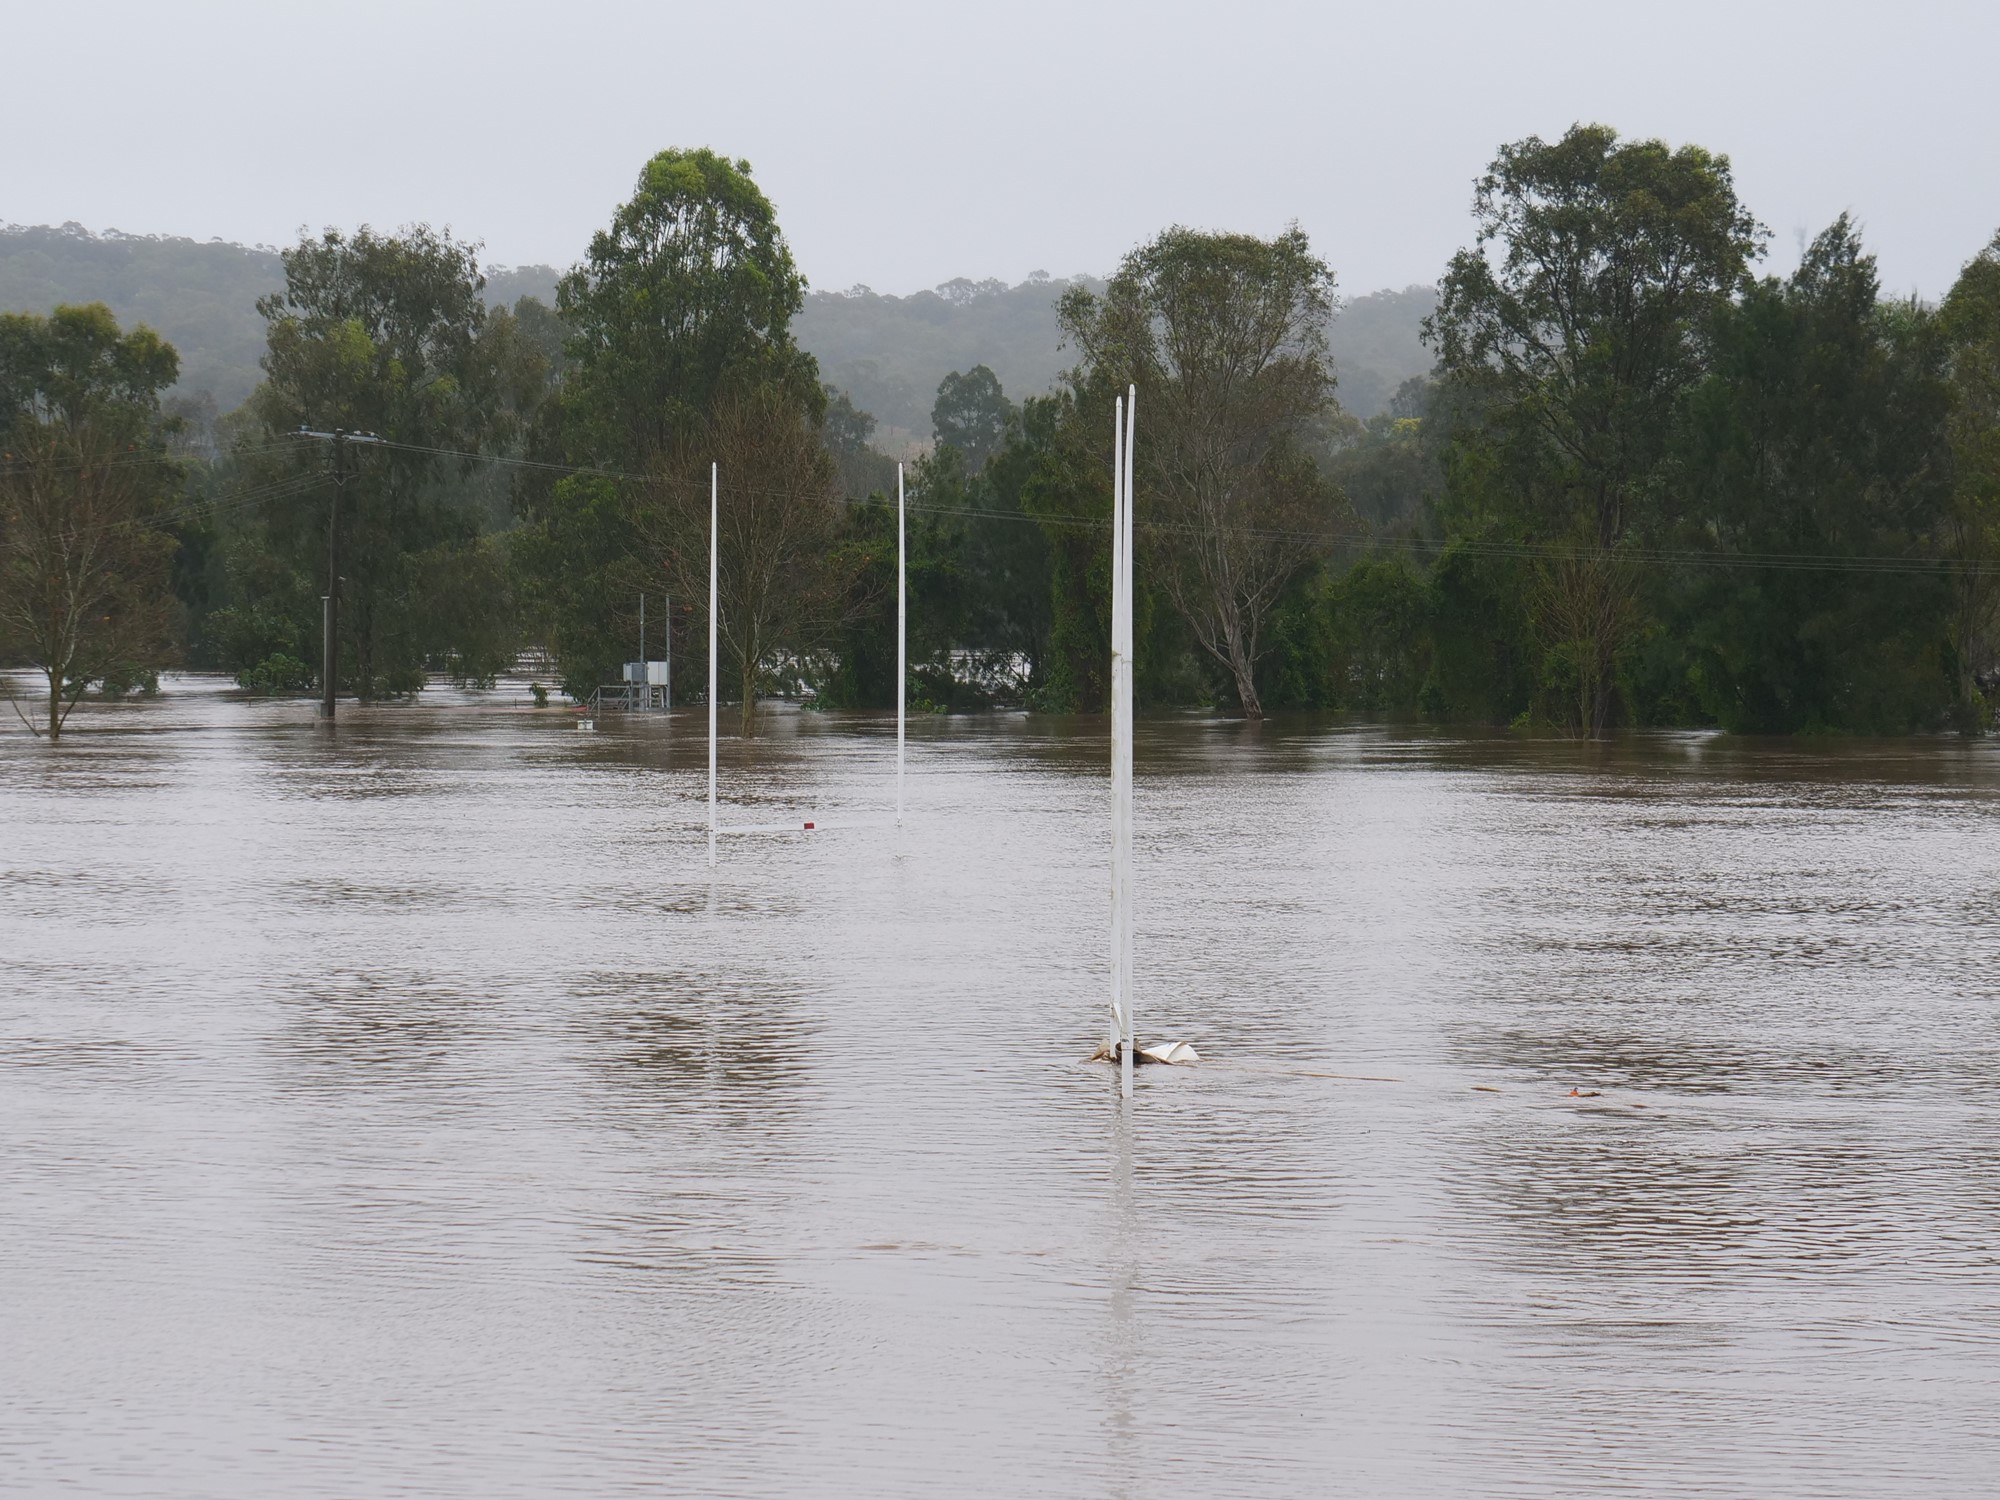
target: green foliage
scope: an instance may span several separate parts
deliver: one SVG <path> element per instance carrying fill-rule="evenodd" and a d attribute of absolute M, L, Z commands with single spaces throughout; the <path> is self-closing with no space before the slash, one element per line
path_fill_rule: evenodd
<path fill-rule="evenodd" d="M 834 457 L 843 496 L 856 501 L 874 495 L 893 495 L 898 471 L 895 461 L 869 444 L 877 425 L 873 415 L 856 407 L 848 393 L 830 386 L 826 388 L 827 401 L 822 431 L 827 445 Z"/>
<path fill-rule="evenodd" d="M 1354 438 L 1336 447 L 1327 464 L 1329 477 L 1340 487 L 1357 516 L 1379 535 L 1408 535 L 1415 529 L 1443 489 L 1442 422 L 1427 422 L 1435 391 L 1429 381 L 1418 378 L 1404 382 L 1384 411 L 1368 419 Z"/>
<path fill-rule="evenodd" d="M 257 300 L 280 282 L 283 273 L 277 253 L 266 249 L 172 237 L 90 233 L 75 223 L 58 227 L 0 226 L 0 308 L 43 313 L 60 305 L 105 304 L 121 323 L 149 326 L 180 353 L 179 386 L 187 393 L 206 393 L 225 411 L 245 400 L 260 378 L 259 359 L 264 347 L 264 325 L 256 310 Z"/>
<path fill-rule="evenodd" d="M 386 446 L 350 446 L 341 525 L 343 688 L 366 698 L 416 691 L 428 667 L 474 682 L 489 679 L 516 649 L 518 630 L 510 577 L 482 532 L 504 522 L 505 501 L 477 456 L 518 452 L 555 366 L 545 311 L 528 302 L 488 313 L 476 253 L 451 237 L 419 225 L 394 236 L 329 230 L 284 252 L 285 288 L 259 303 L 269 325 L 268 381 L 258 390 L 214 481 L 224 578 L 221 618 L 196 622 L 199 636 L 219 666 L 252 673 L 275 655 L 316 662 L 332 489 L 326 444 L 289 436 L 301 427 L 369 432 L 388 440 Z"/>
<path fill-rule="evenodd" d="M 531 619 L 560 664 L 566 691 L 583 697 L 614 672 L 632 638 L 626 598 L 670 575 L 684 579 L 693 564 L 678 552 L 645 554 L 641 533 L 666 525 L 641 477 L 673 468 L 676 483 L 689 485 L 694 459 L 685 450 L 729 403 L 773 401 L 819 426 L 829 402 L 812 358 L 798 349 L 789 328 L 805 290 L 770 204 L 751 179 L 749 165 L 703 150 L 660 152 L 641 171 L 634 195 L 592 239 L 585 260 L 559 285 L 558 309 L 569 330 L 561 393 L 531 446 L 536 458 L 614 471 L 571 475 L 551 484 L 531 480 L 516 495 L 523 522 L 509 544 Z M 850 407 L 838 414 L 850 438 L 862 415 Z"/>
<path fill-rule="evenodd" d="M 960 450 L 946 445 L 917 463 L 909 476 L 908 556 L 911 699 L 939 712 L 961 712 L 1018 697 L 1041 659 L 1047 630 L 1048 575 L 1043 537 L 1021 509 L 1021 488 L 1036 459 L 1031 444 L 1018 437 L 977 475 L 969 473 Z M 881 500 L 849 508 L 843 545 L 853 581 L 834 658 L 836 665 L 821 686 L 821 700 L 827 707 L 888 707 L 895 701 L 895 508 Z"/>
<path fill-rule="evenodd" d="M 1109 677 L 1110 554 L 1109 403 L 1074 389 L 1043 398 L 1031 398 L 1024 406 L 1024 434 L 1034 453 L 1020 488 L 1021 511 L 1039 523 L 1045 541 L 1050 597 L 1046 646 L 1031 686 L 1030 705 L 1051 713 L 1101 712 L 1107 700 Z M 1147 577 L 1142 562 L 1135 573 L 1135 617 L 1147 592 L 1138 581 Z M 1145 660 L 1143 645 L 1134 640 L 1139 662 Z M 1088 420 L 1103 413 L 1103 422 Z"/>
<path fill-rule="evenodd" d="M 2000 699 L 2000 233 L 1966 266 L 1940 309 L 1939 327 L 1948 349 L 1951 407 L 1948 428 L 1953 464 L 1953 491 L 1939 530 L 1943 554 L 1953 564 L 1950 653 L 1958 720 L 1966 728 L 1983 728 L 1991 722 Z"/>
<path fill-rule="evenodd" d="M 156 329 L 183 355 L 176 394 L 225 414 L 246 399 L 260 381 L 266 329 L 255 302 L 283 285 L 283 268 L 277 251 L 220 242 L 112 233 L 94 235 L 74 224 L 56 228 L 0 225 L 0 309 L 45 313 L 57 305 L 103 301 L 126 326 L 139 322 Z M 1071 283 L 1101 290 L 1102 282 L 1085 276 L 1068 281 L 1036 275 L 1015 286 L 958 279 L 909 296 L 884 296 L 859 287 L 846 292 L 807 292 L 795 328 L 801 347 L 815 355 L 827 376 L 887 425 L 886 441 L 896 451 L 926 437 L 930 400 L 945 372 L 985 364 L 1015 393 L 1046 392 L 1060 377 L 1064 359 L 1055 312 L 1056 300 Z M 1417 331 L 1435 301 L 1435 288 L 1420 286 L 1357 297 L 1345 304 L 1330 333 L 1347 408 L 1364 419 L 1381 410 L 1399 384 L 1431 367 Z M 524 296 L 553 307 L 559 274 L 547 266 L 486 267 L 488 305 L 513 306 Z"/>
<path fill-rule="evenodd" d="M 110 309 L 101 304 L 59 307 L 48 317 L 0 314 L 0 418 L 10 430 L 20 423 L 114 424 L 120 437 L 133 442 L 151 436 L 161 392 L 173 383 L 178 373 L 178 353 L 148 327 L 122 332 Z"/>
<path fill-rule="evenodd" d="M 316 685 L 317 672 L 297 658 L 280 652 L 266 657 L 254 665 L 239 672 L 236 677 L 239 686 L 261 696 L 310 693 Z"/>
<path fill-rule="evenodd" d="M 932 435 L 930 420 L 936 394 L 947 373 L 985 365 L 1008 390 L 1043 393 L 1058 381 L 1064 359 L 1056 309 L 1059 297 L 1074 284 L 1098 289 L 1103 283 L 1088 278 L 1052 279 L 1039 273 L 1016 286 L 960 279 L 907 296 L 882 295 L 865 287 L 807 294 L 796 326 L 800 343 L 815 355 L 827 377 L 885 423 L 892 452 Z"/>
<path fill-rule="evenodd" d="M 1671 150 L 1659 141 L 1622 142 L 1608 127 L 1578 125 L 1553 144 L 1534 137 L 1503 147 L 1475 191 L 1476 244 L 1455 254 L 1442 281 L 1440 304 L 1428 327 L 1449 384 L 1479 401 L 1485 429 L 1464 439 L 1482 450 L 1479 462 L 1456 467 L 1451 504 L 1459 527 L 1488 527 L 1549 551 L 1530 579 L 1528 614 L 1545 657 L 1537 669 L 1552 716 L 1590 734 L 1603 734 L 1615 716 L 1619 659 L 1646 628 L 1627 554 L 1634 541 L 1660 534 L 1664 471 L 1682 401 L 1702 375 L 1706 331 L 1743 283 L 1764 233 L 1736 199 L 1728 160 L 1692 146 Z"/>
<path fill-rule="evenodd" d="M 633 639 L 625 612 L 626 578 L 634 545 L 624 496 L 616 479 L 592 474 L 566 475 L 538 500 L 525 504 L 529 518 L 506 538 L 527 619 L 560 668 L 562 689 L 576 699 L 587 699 L 597 686 L 611 679 Z"/>
<path fill-rule="evenodd" d="M 45 732 L 55 740 L 75 703 L 93 681 L 116 697 L 136 685 L 153 684 L 172 651 L 170 507 L 179 494 L 183 474 L 166 449 L 158 399 L 177 374 L 177 353 L 148 328 L 122 332 L 108 307 L 58 307 L 51 316 L 0 315 L 0 654 L 33 664 L 47 683 Z"/>
<path fill-rule="evenodd" d="M 1844 216 L 1815 240 L 1793 278 L 1756 283 L 1712 320 L 1710 375 L 1691 396 L 1684 433 L 1679 534 L 1692 547 L 1746 559 L 1737 566 L 1696 568 L 1654 584 L 1689 651 L 1694 691 L 1704 713 L 1728 729 L 1765 734 L 1838 729 L 1896 733 L 1941 722 L 1950 709 L 1951 684 L 1943 666 L 1950 588 L 1926 555 L 1947 503 L 1943 350 L 1932 316 L 1913 305 L 1882 304 L 1874 264 Z M 1848 569 L 1762 565 L 1761 558 L 1855 559 Z"/>
<path fill-rule="evenodd" d="M 1244 715 L 1262 714 L 1255 674 L 1267 643 L 1263 632 L 1291 582 L 1330 549 L 1346 507 L 1319 467 L 1307 437 L 1334 418 L 1333 375 L 1324 334 L 1335 290 L 1333 274 L 1295 226 L 1273 240 L 1171 228 L 1128 256 L 1101 299 L 1076 290 L 1065 296 L 1061 317 L 1084 358 L 1070 382 L 1086 398 L 1077 409 L 1108 413 L 1116 391 L 1134 385 L 1142 392 L 1136 502 L 1153 532 L 1141 550 L 1140 566 L 1171 603 L 1190 636 L 1224 672 Z"/>
<path fill-rule="evenodd" d="M 673 594 L 675 621 L 698 641 L 706 593 L 707 463 L 723 463 L 724 638 L 746 714 L 760 691 L 809 677 L 825 706 L 885 707 L 895 700 L 895 458 L 907 458 L 911 705 L 923 712 L 1015 702 L 1062 713 L 1101 709 L 1108 667 L 1108 447 L 1113 399 L 1139 384 L 1138 691 L 1142 705 L 1238 703 L 1606 733 L 1618 725 L 1697 724 L 1771 734 L 1987 728 L 2000 697 L 2000 237 L 1971 260 L 1940 309 L 1882 297 L 1873 263 L 1845 218 L 1819 236 L 1791 277 L 1752 279 L 1765 233 L 1737 200 L 1727 158 L 1585 126 L 1504 146 L 1475 188 L 1473 238 L 1438 286 L 1357 299 L 1334 319 L 1332 275 L 1295 230 L 1272 240 L 1170 229 L 1131 254 L 1111 282 L 954 283 L 909 298 L 809 293 L 748 166 L 707 151 L 662 152 L 569 276 L 525 267 L 489 283 L 470 247 L 429 230 L 311 236 L 279 257 L 187 242 L 0 229 L 0 306 L 150 296 L 166 329 L 203 327 L 181 350 L 95 306 L 0 321 L 2 652 L 47 664 L 52 725 L 91 684 L 111 695 L 148 691 L 170 655 L 177 597 L 190 661 L 228 668 L 253 693 L 307 692 L 318 660 L 330 490 L 324 449 L 286 436 L 299 425 L 375 430 L 393 443 L 355 452 L 343 533 L 345 688 L 373 696 L 415 689 L 428 672 L 491 683 L 525 637 L 553 650 L 568 691 L 583 697 L 632 652 L 635 595 Z M 65 639 L 37 644 L 37 582 L 79 528 L 122 539 Z M 250 371 L 217 298 L 251 283 L 236 314 L 262 342 L 268 379 L 234 415 L 187 389 L 225 366 Z M 1436 367 L 1411 332 L 1425 314 Z"/>
<path fill-rule="evenodd" d="M 1420 693 L 1421 706 L 1430 717 L 1449 722 L 1509 724 L 1529 712 L 1538 681 L 1541 654 L 1532 638 L 1527 603 L 1530 586 L 1530 568 L 1516 558 L 1485 552 L 1468 539 L 1447 544 L 1432 568 L 1431 667 Z"/>
<path fill-rule="evenodd" d="M 1006 443 L 1018 420 L 1018 412 L 1006 397 L 994 372 L 982 363 L 964 374 L 954 371 L 941 381 L 931 415 L 933 432 L 938 446 L 955 449 L 961 456 L 968 472 L 976 475 Z"/>
<path fill-rule="evenodd" d="M 570 381 L 564 397 L 572 451 L 635 468 L 651 461 L 704 420 L 725 384 L 782 386 L 818 413 L 824 402 L 815 364 L 794 343 L 789 324 L 801 307 L 805 284 L 779 229 L 773 207 L 751 179 L 749 164 L 701 149 L 660 151 L 641 171 L 634 196 L 616 211 L 609 227 L 593 235 L 584 262 L 562 279 L 557 307 L 570 327 Z"/>

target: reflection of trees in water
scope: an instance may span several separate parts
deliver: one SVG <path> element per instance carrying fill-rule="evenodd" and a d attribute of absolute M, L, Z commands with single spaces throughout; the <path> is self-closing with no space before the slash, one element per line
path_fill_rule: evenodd
<path fill-rule="evenodd" d="M 609 1147 L 617 1166 L 593 1191 L 583 1259 L 630 1273 L 709 1285 L 769 1284 L 787 1255 L 785 1225 L 808 1212 L 797 1205 L 812 1190 L 817 1150 L 807 1136 L 812 1028 L 800 1011 L 798 993 L 763 974 L 685 971 L 630 974 L 598 968 L 572 983 L 579 1061 L 592 1085 L 592 1119 L 619 1135 Z M 740 1326 L 729 1337 L 739 1343 L 749 1332 Z"/>
<path fill-rule="evenodd" d="M 1744 1181 L 1737 1146 L 1720 1126 L 1697 1126 L 1685 1116 L 1654 1115 L 1633 1108 L 1633 1090 L 1720 1095 L 1759 1077 L 1762 1058 L 1728 1038 L 1642 1036 L 1637 1028 L 1661 1019 L 1653 1005 L 1625 1006 L 1581 996 L 1535 1008 L 1547 1023 L 1461 1028 L 1452 1051 L 1486 1076 L 1529 1075 L 1546 1096 L 1531 1103 L 1511 1088 L 1448 1153 L 1445 1179 L 1461 1198 L 1506 1231 L 1508 1257 L 1527 1253 L 1537 1267 L 1584 1262 L 1592 1269 L 1646 1268 L 1738 1258 L 1758 1233 L 1756 1209 Z M 1600 1101 L 1565 1100 L 1570 1086 L 1611 1090 Z M 1648 1109 L 1672 1108 L 1671 1099 L 1653 1098 Z"/>
<path fill-rule="evenodd" d="M 281 1000 L 283 1020 L 272 1042 L 277 1087 L 286 1094 L 367 1092 L 380 1094 L 419 1089 L 433 1105 L 444 1102 L 437 1090 L 466 1083 L 490 1058 L 490 1046 L 499 1036 L 493 1000 L 419 969 L 340 970 L 299 983 Z"/>
<path fill-rule="evenodd" d="M 1735 1273 L 1755 1256 L 1764 1221 L 1741 1137 L 1720 1127 L 1609 1118 L 1616 1103 L 1591 1112 L 1605 1117 L 1580 1120 L 1567 1109 L 1513 1107 L 1503 1121 L 1488 1112 L 1450 1148 L 1443 1181 L 1485 1228 L 1501 1232 L 1494 1256 L 1531 1276 L 1566 1279 L 1573 1271 L 1667 1273 L 1694 1278 Z M 1476 1229 L 1470 1238 L 1477 1245 L 1485 1235 Z"/>
<path fill-rule="evenodd" d="M 1568 1004 L 1571 1011 L 1592 1011 L 1595 1024 L 1585 1024 L 1576 1015 L 1551 1015 L 1545 1028 L 1523 1024 L 1463 1027 L 1452 1048 L 1457 1059 L 1476 1067 L 1549 1079 L 1552 1095 L 1570 1087 L 1627 1086 L 1640 1089 L 1669 1089 L 1682 1094 L 1725 1093 L 1748 1085 L 1803 1071 L 1803 1059 L 1773 1046 L 1750 1045 L 1740 1038 L 1677 1033 L 1641 1035 L 1618 1024 L 1616 1014 L 1607 1014 L 1581 996 Z M 1661 1018 L 1653 1006 L 1646 1006 L 1631 1020 L 1641 1024 Z"/>
<path fill-rule="evenodd" d="M 814 1037 L 793 990 L 761 976 L 656 971 L 638 975 L 599 969 L 573 982 L 572 992 L 581 1017 L 587 1067 L 608 1088 L 613 1106 L 634 1105 L 633 1124 L 651 1120 L 653 1107 L 665 1103 L 711 1116 L 715 1123 L 773 1129 L 795 1121 L 799 1088 L 808 1081 L 808 1050 Z"/>

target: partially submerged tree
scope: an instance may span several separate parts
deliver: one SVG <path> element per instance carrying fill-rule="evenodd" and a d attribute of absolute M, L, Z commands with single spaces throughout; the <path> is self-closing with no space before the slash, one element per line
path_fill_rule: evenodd
<path fill-rule="evenodd" d="M 827 400 L 814 359 L 797 348 L 790 329 L 806 287 L 778 225 L 774 208 L 751 178 L 749 164 L 702 150 L 659 152 L 641 170 L 633 196 L 591 240 L 584 262 L 561 281 L 558 308 L 569 329 L 563 389 L 537 457 L 605 472 L 525 482 L 518 498 L 525 521 L 512 542 L 542 633 L 558 658 L 568 691 L 585 696 L 622 660 L 631 636 L 627 583 L 655 565 L 641 556 L 630 518 L 652 506 L 627 476 L 680 472 L 687 445 L 704 434 L 719 401 L 766 389 L 816 428 Z"/>
<path fill-rule="evenodd" d="M 1580 732 L 1602 735 L 1612 719 L 1618 655 L 1631 642 L 1640 614 L 1624 549 L 1647 518 L 1679 402 L 1702 373 L 1704 326 L 1744 283 L 1764 233 L 1737 201 L 1728 159 L 1691 146 L 1671 150 L 1659 141 L 1621 142 L 1609 127 L 1577 125 L 1552 144 L 1534 136 L 1504 147 L 1475 188 L 1476 243 L 1452 257 L 1427 332 L 1449 380 L 1475 388 L 1492 421 L 1482 464 L 1484 516 L 1459 515 L 1461 529 L 1490 528 L 1549 552 L 1532 612 L 1541 626 L 1548 675 L 1570 689 Z"/>
<path fill-rule="evenodd" d="M 1949 608 L 1946 570 L 1937 566 L 1937 530 L 1949 507 L 1948 392 L 1935 316 L 1919 305 L 1882 299 L 1875 263 L 1844 214 L 1809 244 L 1794 275 L 1758 280 L 1712 318 L 1704 340 L 1708 375 L 1690 392 L 1657 505 L 1674 550 L 1735 561 L 1687 569 L 1684 577 L 1646 569 L 1651 618 L 1671 623 L 1694 701 L 1726 729 L 1781 734 L 1847 728 L 1890 733 L 1941 722 L 1950 714 L 1951 684 L 1943 663 Z"/>
<path fill-rule="evenodd" d="M 837 546 L 842 530 L 836 466 L 808 409 L 767 385 L 719 399 L 710 418 L 680 442 L 636 495 L 630 516 L 645 559 L 637 579 L 706 608 L 709 586 L 710 464 L 720 476 L 717 500 L 721 643 L 735 664 L 740 693 L 742 733 L 751 734 L 760 684 L 781 651 L 799 653 L 823 639 L 840 613 L 847 580 Z"/>
<path fill-rule="evenodd" d="M 46 680 L 45 733 L 58 740 L 70 711 L 92 682 L 120 686 L 148 677 L 167 661 L 172 642 L 169 572 L 175 543 L 163 526 L 180 480 L 159 436 L 159 396 L 177 378 L 176 352 L 144 326 L 123 334 L 107 307 L 58 307 L 50 317 L 0 315 L 0 642 L 32 663 Z"/>
<path fill-rule="evenodd" d="M 1941 308 L 1941 325 L 1949 348 L 1953 407 L 1949 423 L 1955 471 L 1953 494 L 1944 522 L 1945 553 L 1956 565 L 1953 619 L 1954 670 L 1961 717 L 1969 725 L 1984 726 L 2000 696 L 2000 576 L 2000 232 L 1963 270 Z"/>
<path fill-rule="evenodd" d="M 283 252 L 286 286 L 258 303 L 268 323 L 267 379 L 249 403 L 258 431 L 236 470 L 244 490 L 295 481 L 256 508 L 256 526 L 238 529 L 236 555 L 239 577 L 260 569 L 286 600 L 283 647 L 317 635 L 317 597 L 324 592 L 330 482 L 320 477 L 327 457 L 321 444 L 286 441 L 300 427 L 371 431 L 389 444 L 360 451 L 342 501 L 342 658 L 361 699 L 416 689 L 430 665 L 484 680 L 513 656 L 511 605 L 503 589 L 454 590 L 461 609 L 441 610 L 437 601 L 461 572 L 497 580 L 479 541 L 493 508 L 480 497 L 473 455 L 512 449 L 539 399 L 549 361 L 514 314 L 486 310 L 476 248 L 419 224 L 392 235 L 328 230 Z"/>
<path fill-rule="evenodd" d="M 1227 671 L 1245 715 L 1262 716 L 1255 674 L 1268 617 L 1294 576 L 1326 548 L 1345 509 L 1307 451 L 1314 430 L 1333 410 L 1334 377 L 1325 335 L 1334 295 L 1334 275 L 1295 226 L 1273 240 L 1172 228 L 1127 258 L 1101 298 L 1075 288 L 1061 302 L 1062 326 L 1085 356 L 1074 383 L 1096 394 L 1084 407 L 1100 412 L 1129 381 L 1139 387 L 1137 505 L 1144 536 L 1142 554 L 1199 645 Z"/>

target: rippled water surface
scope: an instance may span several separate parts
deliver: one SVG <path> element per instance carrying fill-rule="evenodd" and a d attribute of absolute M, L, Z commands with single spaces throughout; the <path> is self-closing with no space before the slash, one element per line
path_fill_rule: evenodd
<path fill-rule="evenodd" d="M 1129 1108 L 1087 1054 L 1100 1030 L 1107 932 L 1103 724 L 1000 717 L 914 725 L 906 828 L 880 826 L 891 793 L 883 722 L 780 712 L 755 742 L 724 742 L 726 818 L 859 825 L 725 840 L 719 871 L 705 866 L 703 726 L 692 716 L 577 730 L 507 691 L 352 712 L 329 734 L 298 704 L 249 704 L 190 678 L 153 704 L 81 711 L 61 750 L 0 732 L 0 1492 L 141 1496 L 492 1496 L 1959 1495 L 1994 1492 L 2000 1430 L 2000 753 L 1955 741 L 1761 744 L 1701 736 L 1636 738 L 1609 748 L 1321 723 L 1142 722 L 1138 761 L 1140 1035 L 1195 1039 L 1200 1067 L 1143 1070 Z"/>

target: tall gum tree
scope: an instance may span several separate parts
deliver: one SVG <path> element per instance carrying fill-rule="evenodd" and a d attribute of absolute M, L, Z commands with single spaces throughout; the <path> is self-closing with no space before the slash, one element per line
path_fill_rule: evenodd
<path fill-rule="evenodd" d="M 488 314 L 476 246 L 418 224 L 390 234 L 329 229 L 284 251 L 285 286 L 257 304 L 267 323 L 266 380 L 248 403 L 258 427 L 238 467 L 244 489 L 253 493 L 289 475 L 298 483 L 256 508 L 256 527 L 237 536 L 237 567 L 288 577 L 292 639 L 317 635 L 317 597 L 323 592 L 331 483 L 321 478 L 328 458 L 322 444 L 287 441 L 298 428 L 364 430 L 388 440 L 388 445 L 351 451 L 341 519 L 343 657 L 355 692 L 364 699 L 420 687 L 427 663 L 449 663 L 461 674 L 485 678 L 514 654 L 505 590 L 456 588 L 467 575 L 498 583 L 498 553 L 480 540 L 484 519 L 464 491 L 478 453 L 510 450 L 526 420 L 544 363 L 508 313 Z"/>
<path fill-rule="evenodd" d="M 1492 477 L 1481 493 L 1450 496 L 1461 529 L 1487 528 L 1543 551 L 1534 610 L 1546 654 L 1544 673 L 1567 688 L 1579 732 L 1601 736 L 1614 717 L 1617 657 L 1641 626 L 1635 579 L 1624 553 L 1647 525 L 1680 401 L 1703 371 L 1705 324 L 1745 283 L 1766 234 L 1736 199 L 1729 159 L 1694 146 L 1671 148 L 1657 140 L 1621 141 L 1614 129 L 1576 124 L 1555 143 L 1533 136 L 1503 147 L 1474 188 L 1475 243 L 1454 255 L 1441 282 L 1439 306 L 1425 327 L 1446 377 L 1474 390 L 1488 417 L 1481 441 L 1496 460 L 1476 467 Z"/>
<path fill-rule="evenodd" d="M 708 419 L 658 464 L 633 515 L 644 569 L 634 575 L 639 585 L 705 604 L 708 592 L 711 463 L 719 476 L 716 499 L 720 642 L 737 668 L 741 733 L 751 734 L 760 687 L 782 651 L 795 660 L 827 637 L 837 620 L 849 582 L 838 548 L 842 524 L 836 464 L 806 408 L 769 386 L 718 399 Z"/>
<path fill-rule="evenodd" d="M 1127 257 L 1101 297 L 1076 287 L 1060 303 L 1061 324 L 1084 358 L 1072 378 L 1082 414 L 1102 410 L 1128 382 L 1140 390 L 1136 497 L 1146 563 L 1197 642 L 1226 672 L 1246 717 L 1263 716 L 1255 675 L 1267 622 L 1289 583 L 1330 545 L 1347 509 L 1307 451 L 1314 428 L 1333 412 L 1335 379 L 1325 337 L 1336 281 L 1296 225 L 1274 239 L 1171 228 Z"/>
<path fill-rule="evenodd" d="M 755 401 L 766 390 L 818 429 L 827 403 L 816 362 L 794 342 L 790 324 L 803 305 L 805 286 L 771 204 L 752 179 L 750 163 L 699 149 L 661 151 L 643 166 L 632 196 L 591 239 L 585 258 L 558 286 L 558 309 L 567 326 L 564 387 L 541 457 L 606 471 L 547 483 L 530 481 L 518 498 L 526 522 L 514 542 L 545 640 L 561 663 L 566 688 L 585 695 L 622 660 L 632 633 L 630 582 L 672 570 L 670 558 L 639 555 L 646 537 L 678 536 L 675 516 L 654 514 L 666 493 L 657 477 L 684 467 L 686 445 L 707 433 L 719 403 Z"/>
<path fill-rule="evenodd" d="M 1954 611 L 1954 653 L 1961 718 L 1969 727 L 1990 723 L 1995 699 L 2000 699 L 2000 232 L 1991 241 L 1963 270 L 1940 310 L 1942 328 L 1950 353 L 1952 411 L 1949 423 L 1954 469 L 1953 499 L 1945 519 L 1945 552 L 1956 564 Z"/>

